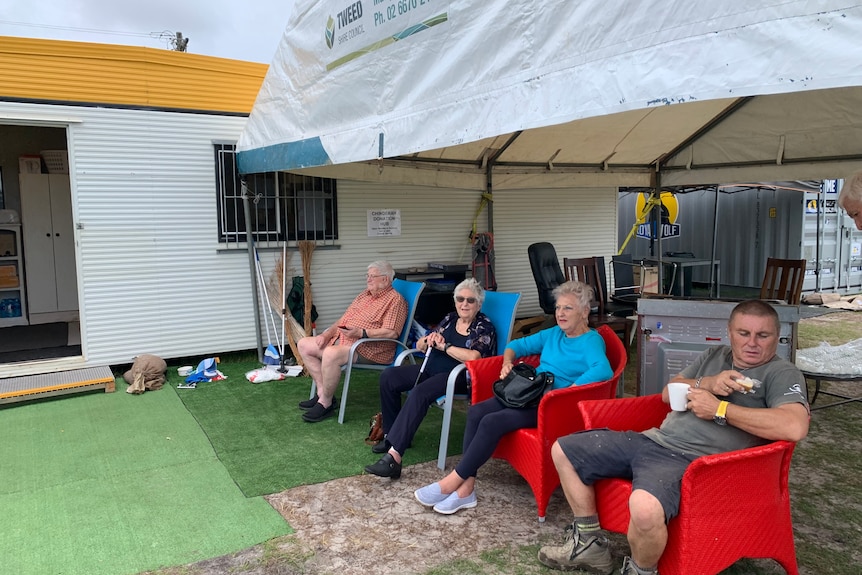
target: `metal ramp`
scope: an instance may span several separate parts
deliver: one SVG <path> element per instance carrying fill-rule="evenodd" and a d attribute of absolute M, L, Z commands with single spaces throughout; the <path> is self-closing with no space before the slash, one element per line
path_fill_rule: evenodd
<path fill-rule="evenodd" d="M 29 400 L 33 399 L 100 389 L 110 392 L 115 391 L 115 379 L 109 367 L 103 366 L 50 373 L 0 379 L 0 404 Z"/>

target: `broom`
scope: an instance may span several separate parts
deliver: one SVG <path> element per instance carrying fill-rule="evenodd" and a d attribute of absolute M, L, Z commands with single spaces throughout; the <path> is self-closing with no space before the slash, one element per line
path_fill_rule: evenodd
<path fill-rule="evenodd" d="M 298 247 L 301 255 L 304 283 L 304 322 L 305 334 L 310 336 L 312 333 L 312 325 L 311 312 L 313 299 L 312 298 L 311 282 L 310 278 L 312 254 L 316 246 L 315 241 L 304 240 L 298 242 Z"/>
<path fill-rule="evenodd" d="M 287 252 L 285 248 L 281 258 L 276 261 L 275 266 L 267 282 L 269 288 L 267 292 L 270 306 L 277 311 L 282 314 L 283 332 L 286 324 L 287 328 L 286 338 L 298 366 L 303 366 L 296 342 L 306 335 L 305 331 L 288 310 L 286 300 L 287 295 L 285 281 Z"/>

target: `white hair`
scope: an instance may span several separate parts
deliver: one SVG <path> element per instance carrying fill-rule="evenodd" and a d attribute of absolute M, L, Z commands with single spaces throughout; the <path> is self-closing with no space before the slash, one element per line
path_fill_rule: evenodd
<path fill-rule="evenodd" d="M 382 275 L 386 275 L 391 283 L 395 275 L 394 269 L 391 264 L 387 261 L 383 260 L 379 260 L 371 263 L 367 266 L 367 270 L 375 270 Z"/>

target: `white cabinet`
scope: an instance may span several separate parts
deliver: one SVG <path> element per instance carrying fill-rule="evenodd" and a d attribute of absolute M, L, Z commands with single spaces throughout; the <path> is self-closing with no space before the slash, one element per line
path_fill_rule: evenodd
<path fill-rule="evenodd" d="M 31 324 L 64 321 L 74 321 L 78 319 L 78 299 L 75 249 L 69 176 L 64 174 L 20 174 L 21 213 L 29 320 Z"/>
<path fill-rule="evenodd" d="M 21 225 L 17 224 L 2 224 L 0 228 L 0 327 L 28 324 L 28 318 L 24 286 L 24 273 L 22 262 Z"/>

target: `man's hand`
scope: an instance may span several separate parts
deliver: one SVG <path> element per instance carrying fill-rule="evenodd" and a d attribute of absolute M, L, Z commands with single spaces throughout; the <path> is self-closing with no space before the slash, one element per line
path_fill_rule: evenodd
<path fill-rule="evenodd" d="M 701 379 L 700 389 L 710 391 L 713 395 L 724 397 L 731 395 L 735 391 L 747 391 L 746 387 L 736 381 L 738 379 L 744 379 L 745 376 L 736 370 L 725 370 L 714 376 L 706 376 Z"/>
<path fill-rule="evenodd" d="M 707 420 L 712 420 L 717 410 L 721 400 L 710 392 L 702 388 L 696 389 L 692 386 L 688 392 L 688 398 L 687 409 L 695 414 L 699 418 Z"/>

